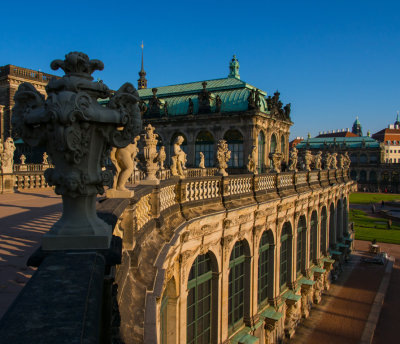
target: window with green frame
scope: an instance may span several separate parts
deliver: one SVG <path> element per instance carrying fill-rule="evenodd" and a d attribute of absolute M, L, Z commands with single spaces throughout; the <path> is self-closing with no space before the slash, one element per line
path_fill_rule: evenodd
<path fill-rule="evenodd" d="M 187 344 L 206 344 L 211 343 L 211 323 L 212 316 L 211 312 L 212 306 L 212 272 L 210 255 L 208 253 L 204 255 L 199 255 L 194 262 L 190 271 L 188 283 L 188 287 L 189 291 L 187 301 Z"/>
<path fill-rule="evenodd" d="M 289 256 L 291 248 L 291 225 L 287 221 L 283 227 L 281 237 L 280 260 L 280 286 L 281 290 L 285 289 L 286 285 L 289 280 L 290 271 L 290 263 Z"/>
<path fill-rule="evenodd" d="M 258 275 L 258 304 L 260 304 L 268 298 L 268 282 L 269 274 L 268 276 L 269 270 L 269 242 L 268 233 L 269 232 L 265 231 L 261 238 L 259 249 Z"/>
<path fill-rule="evenodd" d="M 205 165 L 206 167 L 210 167 L 214 166 L 214 139 L 212 135 L 209 131 L 201 131 L 197 136 L 195 143 L 195 160 L 196 158 L 195 164 L 196 168 L 199 164 L 200 160 L 200 153 L 201 151 L 204 155 L 204 159 Z"/>
<path fill-rule="evenodd" d="M 311 216 L 310 227 L 310 255 L 309 257 L 310 265 L 314 263 L 312 262 L 316 259 L 317 243 L 318 219 L 317 212 L 315 211 L 314 210 Z"/>
<path fill-rule="evenodd" d="M 234 247 L 231 254 L 229 266 L 230 270 L 229 277 L 229 285 L 228 308 L 228 325 L 230 330 L 234 330 L 236 327 L 240 326 L 243 320 L 244 314 L 245 285 L 245 262 L 244 245 L 243 241 L 237 241 Z"/>
<path fill-rule="evenodd" d="M 320 221 L 321 221 L 320 230 L 321 234 L 320 237 L 320 250 L 321 254 L 325 254 L 326 252 L 326 244 L 327 224 L 327 214 L 326 207 L 323 207 L 321 213 L 321 217 Z"/>
<path fill-rule="evenodd" d="M 243 158 L 243 135 L 237 130 L 233 130 L 231 129 L 226 132 L 224 136 L 224 140 L 226 140 L 228 144 L 228 148 L 231 152 L 231 158 L 228 162 L 228 167 L 239 168 L 237 167 L 242 167 L 244 165 Z"/>
<path fill-rule="evenodd" d="M 305 256 L 306 232 L 306 228 L 305 217 L 301 216 L 298 222 L 297 237 L 297 247 L 296 266 L 296 270 L 297 276 L 301 274 L 305 266 Z"/>

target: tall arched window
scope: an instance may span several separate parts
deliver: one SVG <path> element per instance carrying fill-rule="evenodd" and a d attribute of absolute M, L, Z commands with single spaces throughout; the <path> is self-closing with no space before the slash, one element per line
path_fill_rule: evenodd
<path fill-rule="evenodd" d="M 343 201 L 339 200 L 337 202 L 337 209 L 336 213 L 337 217 L 336 226 L 337 227 L 336 232 L 336 237 L 338 243 L 341 239 L 343 232 L 343 209 L 342 202 Z"/>
<path fill-rule="evenodd" d="M 335 243 L 335 231 L 334 222 L 335 212 L 334 203 L 332 203 L 330 207 L 329 222 L 329 248 L 333 248 L 332 247 Z"/>
<path fill-rule="evenodd" d="M 208 253 L 203 255 L 199 255 L 194 262 L 190 271 L 188 282 L 187 313 L 187 343 L 209 343 L 213 342 L 212 337 L 212 317 L 213 319 L 212 310 L 216 307 L 213 295 L 212 280 L 212 264 L 210 254 Z"/>
<path fill-rule="evenodd" d="M 352 154 L 351 153 L 350 158 L 351 163 L 357 163 L 358 161 L 358 156 L 356 154 Z"/>
<path fill-rule="evenodd" d="M 280 258 L 280 287 L 281 291 L 287 288 L 287 284 L 290 280 L 291 262 L 292 238 L 292 233 L 291 226 L 290 222 L 287 222 L 283 225 L 281 237 Z"/>
<path fill-rule="evenodd" d="M 261 238 L 259 249 L 258 274 L 258 304 L 261 305 L 265 303 L 269 296 L 272 296 L 273 280 L 273 265 L 274 254 L 272 233 L 270 230 L 264 232 Z"/>
<path fill-rule="evenodd" d="M 204 155 L 205 166 L 208 167 L 214 166 L 214 139 L 212 135 L 209 131 L 201 131 L 197 136 L 195 143 L 195 155 L 196 159 L 195 162 L 196 168 L 199 164 L 200 160 L 200 153 L 201 151 Z"/>
<path fill-rule="evenodd" d="M 321 254 L 326 254 L 326 242 L 327 224 L 327 212 L 326 207 L 323 207 L 321 211 L 321 233 L 320 250 Z"/>
<path fill-rule="evenodd" d="M 246 244 L 244 240 L 236 242 L 231 253 L 229 266 L 230 270 L 229 275 L 229 285 L 228 308 L 228 326 L 230 331 L 232 332 L 242 325 L 244 316 L 246 310 L 245 307 L 248 307 L 250 290 L 249 285 L 249 259 L 246 259 L 245 252 L 246 248 Z"/>
<path fill-rule="evenodd" d="M 316 211 L 313 211 L 311 216 L 310 225 L 310 256 L 309 254 L 310 260 L 310 265 L 311 265 L 316 261 L 317 257 L 317 244 L 318 224 L 318 216 Z"/>
<path fill-rule="evenodd" d="M 343 234 L 346 238 L 348 235 L 348 207 L 347 198 L 344 198 L 343 201 Z"/>
<path fill-rule="evenodd" d="M 367 155 L 365 154 L 361 154 L 360 157 L 360 163 L 364 164 L 368 162 Z"/>
<path fill-rule="evenodd" d="M 375 171 L 370 171 L 369 177 L 369 181 L 372 182 L 376 182 L 377 180 L 377 176 Z"/>
<path fill-rule="evenodd" d="M 164 344 L 176 342 L 176 327 L 177 325 L 175 320 L 177 315 L 177 295 L 175 279 L 171 278 L 168 282 L 166 287 L 162 295 L 161 301 L 160 312 L 160 340 L 161 344 Z"/>
<path fill-rule="evenodd" d="M 297 246 L 296 267 L 296 271 L 297 275 L 300 275 L 305 269 L 305 264 L 306 242 L 306 235 L 307 233 L 306 220 L 304 215 L 301 215 L 298 222 L 297 235 Z"/>
<path fill-rule="evenodd" d="M 362 182 L 364 182 L 364 184 L 367 180 L 367 175 L 365 170 L 361 170 L 363 171 L 360 171 L 360 177 L 359 181 Z"/>
<path fill-rule="evenodd" d="M 258 171 L 260 174 L 263 170 L 263 167 L 265 163 L 265 137 L 263 132 L 261 130 L 258 135 Z"/>
<path fill-rule="evenodd" d="M 352 180 L 357 180 L 357 172 L 355 170 L 351 170 L 350 172 L 350 176 Z"/>
<path fill-rule="evenodd" d="M 275 134 L 273 134 L 271 135 L 270 144 L 270 153 L 272 153 L 276 152 L 277 146 L 277 140 Z M 271 159 L 270 158 L 270 166 L 271 168 L 273 163 Z"/>
<path fill-rule="evenodd" d="M 235 168 L 242 167 L 244 166 L 243 159 L 243 137 L 241 133 L 237 130 L 228 130 L 225 134 L 224 136 L 224 140 L 226 140 L 228 144 L 228 147 L 231 152 L 231 158 L 228 162 L 228 166 L 231 167 Z"/>

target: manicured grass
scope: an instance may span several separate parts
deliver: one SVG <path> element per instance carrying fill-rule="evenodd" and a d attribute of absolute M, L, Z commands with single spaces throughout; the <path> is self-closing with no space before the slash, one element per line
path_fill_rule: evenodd
<path fill-rule="evenodd" d="M 391 229 L 388 229 L 388 219 L 370 217 L 366 215 L 366 213 L 360 210 L 350 209 L 350 214 L 349 218 L 350 222 L 354 222 L 355 238 L 359 240 L 364 240 L 371 241 L 375 239 L 379 242 L 384 242 L 389 243 L 400 244 L 400 223 L 396 222 L 392 223 Z"/>
<path fill-rule="evenodd" d="M 375 193 L 352 193 L 349 199 L 350 203 L 360 204 L 379 203 L 383 200 L 383 201 L 387 201 L 400 200 L 400 194 Z"/>

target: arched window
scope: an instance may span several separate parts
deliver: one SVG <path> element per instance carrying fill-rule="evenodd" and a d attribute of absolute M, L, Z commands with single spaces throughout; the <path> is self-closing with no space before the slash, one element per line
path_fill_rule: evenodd
<path fill-rule="evenodd" d="M 277 140 L 275 134 L 273 134 L 271 135 L 270 144 L 270 153 L 272 153 L 276 152 L 277 146 Z M 270 166 L 271 168 L 273 163 L 271 159 L 270 158 Z"/>
<path fill-rule="evenodd" d="M 358 159 L 357 155 L 355 154 L 351 154 L 350 157 L 351 163 L 357 163 Z"/>
<path fill-rule="evenodd" d="M 260 174 L 263 170 L 263 167 L 265 163 L 265 137 L 263 132 L 261 130 L 258 135 L 258 171 Z"/>
<path fill-rule="evenodd" d="M 226 140 L 228 144 L 228 147 L 231 152 L 231 158 L 228 162 L 228 166 L 236 168 L 245 166 L 244 165 L 243 160 L 243 137 L 241 133 L 237 130 L 228 130 L 225 134 L 224 136 L 224 140 Z"/>
<path fill-rule="evenodd" d="M 215 304 L 215 299 L 213 296 L 213 290 L 212 281 L 213 279 L 211 258 L 209 253 L 203 255 L 199 255 L 194 262 L 190 271 L 188 282 L 187 313 L 187 343 L 209 343 L 213 342 L 212 337 L 212 326 L 213 314 L 217 306 Z"/>
<path fill-rule="evenodd" d="M 310 261 L 310 265 L 311 265 L 316 261 L 317 257 L 317 244 L 318 224 L 318 216 L 316 211 L 313 211 L 311 216 L 310 225 L 310 256 L 309 254 Z"/>
<path fill-rule="evenodd" d="M 273 280 L 273 262 L 274 256 L 273 241 L 271 231 L 265 231 L 262 236 L 259 247 L 258 275 L 258 304 L 260 305 L 265 303 L 269 296 L 272 296 Z"/>
<path fill-rule="evenodd" d="M 378 156 L 375 154 L 371 154 L 370 157 L 370 162 L 372 163 L 376 163 L 378 160 Z"/>
<path fill-rule="evenodd" d="M 372 182 L 376 182 L 377 180 L 377 175 L 375 171 L 370 171 L 369 177 L 369 181 Z"/>
<path fill-rule="evenodd" d="M 292 235 L 291 226 L 290 222 L 286 222 L 283 226 L 281 237 L 280 258 L 280 287 L 281 291 L 287 288 L 287 284 L 290 280 L 291 262 L 292 239 Z"/>
<path fill-rule="evenodd" d="M 322 254 L 325 255 L 326 253 L 326 242 L 327 224 L 327 212 L 326 207 L 323 207 L 321 213 L 321 232 L 320 251 L 322 256 Z"/>
<path fill-rule="evenodd" d="M 300 275 L 305 269 L 306 244 L 306 235 L 307 231 L 306 222 L 305 216 L 304 215 L 299 218 L 297 230 L 297 246 L 296 267 L 296 271 L 297 275 Z"/>
<path fill-rule="evenodd" d="M 357 172 L 355 170 L 351 170 L 350 172 L 350 176 L 352 180 L 357 180 Z"/>
<path fill-rule="evenodd" d="M 332 247 L 335 243 L 335 235 L 334 220 L 335 212 L 334 203 L 332 203 L 330 207 L 329 226 L 329 248 L 333 248 Z"/>
<path fill-rule="evenodd" d="M 250 292 L 249 281 L 249 259 L 245 257 L 246 244 L 244 240 L 236 242 L 231 253 L 229 266 L 230 270 L 229 275 L 229 285 L 228 308 L 228 326 L 230 331 L 232 332 L 242 325 L 244 316 L 246 309 L 244 308 L 249 306 L 249 296 Z"/>
<path fill-rule="evenodd" d="M 348 209 L 347 198 L 344 198 L 343 203 L 343 234 L 346 238 L 348 235 Z"/>
<path fill-rule="evenodd" d="M 367 179 L 366 171 L 362 170 L 361 172 L 360 170 L 360 177 L 359 181 L 361 182 L 365 182 L 364 183 L 368 180 Z"/>
<path fill-rule="evenodd" d="M 197 136 L 195 143 L 195 155 L 196 159 L 195 162 L 196 168 L 199 164 L 200 160 L 200 153 L 201 151 L 204 155 L 205 166 L 210 167 L 214 165 L 214 139 L 212 135 L 209 131 L 201 131 Z"/>
<path fill-rule="evenodd" d="M 367 163 L 368 159 L 367 161 L 367 155 L 365 154 L 361 154 L 360 157 L 360 163 L 364 164 Z"/>

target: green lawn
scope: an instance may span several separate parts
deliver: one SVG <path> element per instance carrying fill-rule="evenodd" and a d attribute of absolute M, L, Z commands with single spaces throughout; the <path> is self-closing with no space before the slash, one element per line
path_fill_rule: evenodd
<path fill-rule="evenodd" d="M 389 228 L 388 230 L 387 219 L 377 218 L 367 216 L 366 213 L 360 210 L 350 209 L 350 214 L 349 218 L 350 222 L 354 222 L 355 238 L 359 240 L 364 240 L 371 241 L 375 239 L 379 242 L 384 242 L 389 243 L 400 244 L 400 223 L 393 222 L 390 230 Z"/>
<path fill-rule="evenodd" d="M 375 193 L 352 193 L 349 199 L 350 203 L 360 204 L 379 203 L 383 200 L 384 201 L 400 200 L 400 194 Z"/>

